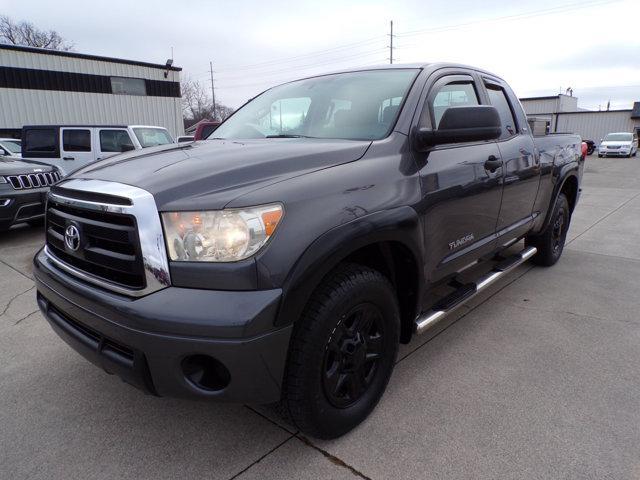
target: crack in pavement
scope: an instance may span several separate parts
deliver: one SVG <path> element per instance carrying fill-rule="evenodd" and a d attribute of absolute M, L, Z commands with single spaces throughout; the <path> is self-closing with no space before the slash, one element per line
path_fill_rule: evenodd
<path fill-rule="evenodd" d="M 296 435 L 296 438 L 306 445 L 318 451 L 333 464 L 349 470 L 353 474 L 358 477 L 368 480 L 372 480 L 371 478 L 365 475 L 353 467 L 334 455 L 323 449 L 315 445 L 306 437 L 302 435 Z"/>
<path fill-rule="evenodd" d="M 265 458 L 274 452 L 295 437 L 292 433 L 290 436 L 263 455 L 239 472 L 232 476 L 229 480 L 233 480 L 237 478 L 241 475 L 246 472 L 251 468 L 256 465 Z"/>
<path fill-rule="evenodd" d="M 17 294 L 10 298 L 8 302 L 0 313 L 0 317 L 2 317 L 8 310 L 14 301 L 20 296 L 36 288 L 34 284 L 32 287 Z"/>
<path fill-rule="evenodd" d="M 290 437 L 275 448 L 234 476 L 229 480 L 232 480 L 242 473 L 246 472 L 247 470 L 283 445 L 292 438 L 296 438 L 307 446 L 319 452 L 332 463 L 342 468 L 346 468 L 353 474 L 360 478 L 371 480 L 369 477 L 360 472 L 340 458 L 317 446 L 309 439 L 303 435 L 296 429 L 296 433 L 292 433 L 281 425 L 248 405 L 245 405 L 246 408 L 255 413 L 267 421 L 291 435 Z"/>
<path fill-rule="evenodd" d="M 39 313 L 39 309 L 38 309 L 19 319 L 14 323 L 14 326 L 17 325 L 28 318 L 37 313 Z"/>
<path fill-rule="evenodd" d="M 33 277 L 30 276 L 19 270 L 5 261 L 1 259 L 0 258 L 0 263 L 1 263 L 9 268 L 13 270 L 17 273 L 24 277 L 33 282 L 34 281 Z"/>

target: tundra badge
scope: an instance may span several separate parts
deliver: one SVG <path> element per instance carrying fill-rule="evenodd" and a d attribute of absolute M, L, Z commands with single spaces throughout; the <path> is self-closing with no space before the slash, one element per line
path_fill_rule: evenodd
<path fill-rule="evenodd" d="M 474 235 L 472 234 L 468 234 L 463 237 L 449 243 L 449 249 L 452 250 L 456 249 L 460 247 L 473 240 L 474 240 Z"/>

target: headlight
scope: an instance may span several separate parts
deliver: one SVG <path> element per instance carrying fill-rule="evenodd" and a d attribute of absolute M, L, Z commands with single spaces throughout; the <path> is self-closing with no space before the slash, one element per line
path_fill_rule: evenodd
<path fill-rule="evenodd" d="M 280 203 L 262 206 L 214 211 L 184 212 L 172 212 L 162 213 L 169 257 L 173 261 L 233 262 L 247 258 L 258 252 L 270 239 L 283 215 L 283 209 Z"/>

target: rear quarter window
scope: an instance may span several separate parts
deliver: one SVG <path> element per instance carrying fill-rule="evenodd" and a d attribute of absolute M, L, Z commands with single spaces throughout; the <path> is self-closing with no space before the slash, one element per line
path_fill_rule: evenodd
<path fill-rule="evenodd" d="M 56 129 L 35 129 L 31 130 L 26 130 L 24 133 L 22 148 L 23 153 L 27 156 L 44 158 L 51 157 L 55 157 L 59 156 L 59 148 Z"/>

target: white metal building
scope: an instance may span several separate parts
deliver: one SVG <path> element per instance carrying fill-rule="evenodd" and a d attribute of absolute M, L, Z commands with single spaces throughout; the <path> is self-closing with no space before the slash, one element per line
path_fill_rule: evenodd
<path fill-rule="evenodd" d="M 18 136 L 23 125 L 56 124 L 94 125 L 117 124 L 155 125 L 167 128 L 174 138 L 184 132 L 182 116 L 180 86 L 180 68 L 170 66 L 83 54 L 9 45 L 0 45 L 0 136 Z"/>
<path fill-rule="evenodd" d="M 597 145 L 607 133 L 617 132 L 640 132 L 640 102 L 635 102 L 633 109 L 623 110 L 593 111 L 578 108 L 578 98 L 561 94 L 557 96 L 521 98 L 520 100 L 527 115 L 548 120 L 551 132 L 568 132 L 580 134 L 583 139 L 593 140 Z"/>

